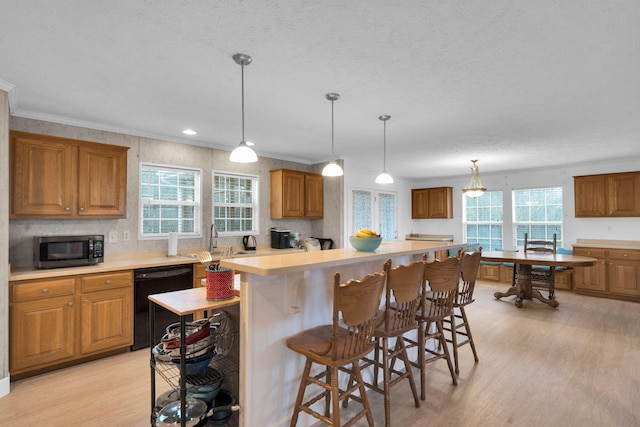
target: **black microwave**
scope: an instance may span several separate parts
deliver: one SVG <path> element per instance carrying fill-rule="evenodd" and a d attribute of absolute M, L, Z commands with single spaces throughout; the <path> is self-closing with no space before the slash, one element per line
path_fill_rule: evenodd
<path fill-rule="evenodd" d="M 33 255 L 34 267 L 43 269 L 48 268 L 54 268 L 93 265 L 104 261 L 104 235 L 84 235 L 80 236 L 34 236 Z"/>

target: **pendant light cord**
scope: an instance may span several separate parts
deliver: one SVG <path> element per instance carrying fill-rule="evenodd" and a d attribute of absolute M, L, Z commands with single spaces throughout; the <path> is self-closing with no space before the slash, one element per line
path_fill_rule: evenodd
<path fill-rule="evenodd" d="M 245 128 L 244 107 L 244 64 L 241 64 L 241 96 L 242 102 L 241 100 L 242 120 L 242 142 L 245 142 Z"/>
<path fill-rule="evenodd" d="M 332 109 L 331 107 L 332 117 L 332 157 L 332 161 L 334 157 L 334 102 L 332 99 L 331 103 Z"/>
<path fill-rule="evenodd" d="M 386 120 L 383 120 L 384 131 L 383 135 L 383 171 L 386 171 Z"/>

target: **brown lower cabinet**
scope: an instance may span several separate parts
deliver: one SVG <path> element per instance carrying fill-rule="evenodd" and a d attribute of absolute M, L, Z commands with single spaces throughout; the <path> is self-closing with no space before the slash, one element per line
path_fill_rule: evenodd
<path fill-rule="evenodd" d="M 576 293 L 635 301 L 640 301 L 640 250 L 632 250 L 613 248 L 586 248 L 574 248 L 574 255 L 589 256 L 597 259 L 596 265 L 591 267 L 575 267 L 574 282 Z"/>
<path fill-rule="evenodd" d="M 10 371 L 12 375 L 25 373 L 73 361 L 130 346 L 133 342 L 133 271 L 121 271 L 102 274 L 75 276 L 45 280 L 20 281 L 10 282 Z"/>

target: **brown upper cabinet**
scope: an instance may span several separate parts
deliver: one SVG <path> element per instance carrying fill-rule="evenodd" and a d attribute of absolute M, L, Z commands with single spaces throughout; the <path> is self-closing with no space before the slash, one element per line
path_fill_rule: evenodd
<path fill-rule="evenodd" d="M 272 219 L 293 218 L 312 218 L 319 219 L 323 218 L 323 177 L 319 174 L 308 172 L 285 169 L 270 170 L 270 210 Z"/>
<path fill-rule="evenodd" d="M 10 214 L 11 218 L 35 218 L 68 219 L 122 218 L 126 217 L 127 147 L 110 145 L 15 131 L 10 131 L 10 180 Z"/>
<path fill-rule="evenodd" d="M 574 176 L 575 212 L 575 217 L 640 217 L 640 172 L 624 172 L 619 173 L 579 176 Z"/>
<path fill-rule="evenodd" d="M 428 218 L 453 218 L 452 187 L 437 187 L 433 188 L 412 189 L 412 203 L 411 210 L 413 219 Z"/>

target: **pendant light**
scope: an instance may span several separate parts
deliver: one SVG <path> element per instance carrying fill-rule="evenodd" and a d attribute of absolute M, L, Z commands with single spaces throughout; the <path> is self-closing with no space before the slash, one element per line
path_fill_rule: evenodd
<path fill-rule="evenodd" d="M 383 169 L 381 173 L 376 177 L 375 183 L 380 184 L 390 184 L 394 182 L 394 181 L 391 175 L 387 173 L 386 168 L 386 122 L 392 117 L 388 115 L 382 115 L 378 117 L 383 123 L 384 128 L 383 147 Z"/>
<path fill-rule="evenodd" d="M 322 175 L 330 177 L 343 176 L 343 169 L 338 165 L 334 159 L 334 101 L 339 99 L 340 95 L 336 93 L 329 93 L 325 95 L 327 100 L 331 101 L 331 115 L 332 113 L 331 121 L 331 153 L 332 159 L 328 165 L 326 165 L 322 171 Z"/>
<path fill-rule="evenodd" d="M 462 190 L 465 195 L 472 198 L 476 198 L 481 196 L 487 189 L 483 186 L 480 178 L 478 166 L 476 164 L 477 160 L 470 160 L 474 164 L 471 168 L 471 175 L 468 183 Z"/>
<path fill-rule="evenodd" d="M 231 162 L 244 163 L 248 163 L 257 162 L 258 158 L 254 150 L 248 145 L 253 145 L 252 143 L 248 143 L 245 141 L 244 118 L 244 66 L 251 64 L 252 59 L 248 54 L 238 53 L 233 56 L 234 61 L 241 66 L 241 83 L 242 105 L 242 139 L 238 146 L 231 153 L 229 159 Z"/>

